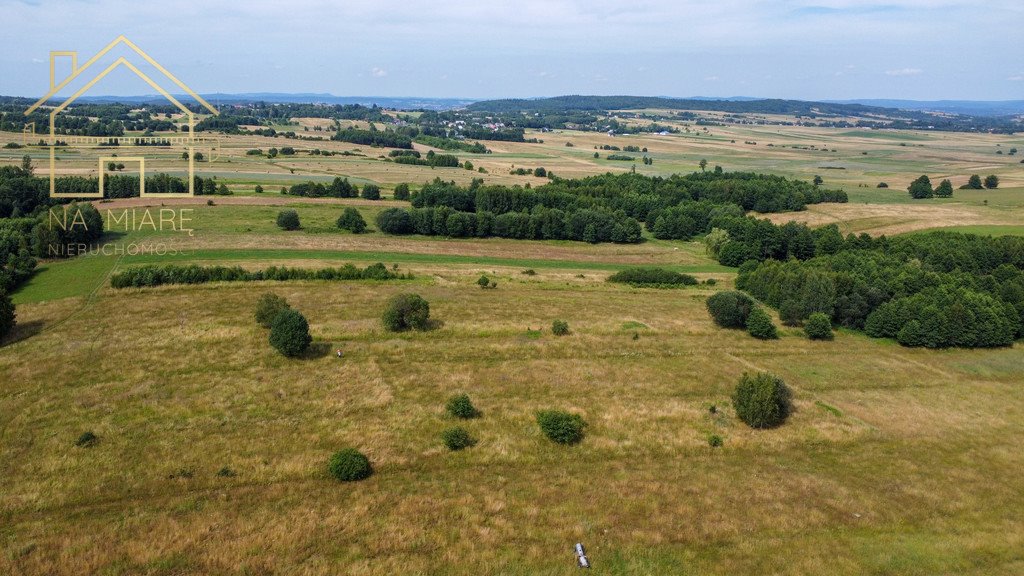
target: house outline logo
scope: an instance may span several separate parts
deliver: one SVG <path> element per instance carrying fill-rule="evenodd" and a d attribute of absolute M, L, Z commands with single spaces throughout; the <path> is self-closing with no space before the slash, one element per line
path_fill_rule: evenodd
<path fill-rule="evenodd" d="M 191 197 L 195 195 L 194 175 L 195 149 L 197 144 L 212 143 L 211 148 L 215 147 L 216 139 L 196 138 L 195 133 L 195 113 L 185 106 L 168 91 L 133 64 L 126 57 L 121 56 L 91 79 L 81 88 L 49 112 L 49 138 L 45 145 L 49 148 L 49 197 L 60 198 L 104 198 L 104 160 L 111 160 L 102 156 L 99 160 L 99 189 L 97 193 L 57 193 L 56 188 L 56 156 L 57 140 L 55 130 L 55 120 L 57 115 L 111 72 L 121 66 L 126 67 L 178 108 L 188 119 L 188 134 L 184 136 L 164 137 L 131 136 L 126 138 L 137 143 L 161 141 L 185 146 L 188 158 L 188 193 L 145 193 L 145 158 L 140 156 L 124 157 L 119 159 L 139 162 L 140 196 L 158 196 L 162 198 Z M 37 101 L 24 112 L 27 117 L 51 99 L 58 92 L 91 68 L 106 54 L 119 45 L 125 45 L 215 116 L 220 112 L 125 36 L 120 35 L 79 67 L 77 51 L 50 51 L 50 88 L 48 93 Z M 67 136 L 64 143 L 101 145 L 105 141 L 109 142 L 112 137 L 98 136 Z M 71 74 L 57 84 L 55 66 L 57 58 L 71 58 Z"/>

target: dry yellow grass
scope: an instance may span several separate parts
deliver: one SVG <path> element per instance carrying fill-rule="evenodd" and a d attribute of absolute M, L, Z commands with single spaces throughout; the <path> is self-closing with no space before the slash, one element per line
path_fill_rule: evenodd
<path fill-rule="evenodd" d="M 831 343 L 810 342 L 790 328 L 774 343 L 715 328 L 703 310 L 704 290 L 639 290 L 541 272 L 535 277 L 497 273 L 498 290 L 481 290 L 472 282 L 482 269 L 452 267 L 408 284 L 317 283 L 207 285 L 116 292 L 106 287 L 73 321 L 48 329 L 45 324 L 66 311 L 53 304 L 26 305 L 18 311 L 44 323 L 43 333 L 0 349 L 3 490 L 0 500 L 5 535 L 0 571 L 15 574 L 350 574 L 437 573 L 563 574 L 573 571 L 571 545 L 583 540 L 599 573 L 782 573 L 1012 574 L 1020 565 L 1023 456 L 1014 448 L 1024 436 L 1020 349 L 933 352 L 906 349 L 845 333 Z M 740 373 L 754 368 L 778 372 L 796 389 L 797 412 L 782 429 L 755 433 L 731 415 L 727 397 Z M 252 303 L 266 289 L 279 293 L 310 318 L 315 341 L 346 354 L 288 361 L 274 353 L 251 318 Z M 389 294 L 412 289 L 426 296 L 444 327 L 431 333 L 392 335 L 381 332 L 376 316 Z M 465 390 L 485 415 L 466 424 L 481 443 L 464 453 L 446 453 L 437 435 L 452 422 L 442 412 L 445 398 Z M 533 410 L 554 406 L 582 413 L 590 424 L 584 443 L 567 449 L 544 441 L 533 420 Z M 356 445 L 372 457 L 377 473 L 368 481 L 344 486 L 325 477 L 326 456 L 344 445 Z M 554 317 L 568 320 L 574 334 L 558 339 L 546 330 Z M 74 439 L 88 429 L 103 439 L 95 449 L 75 448 Z M 725 447 L 714 451 L 705 444 L 709 432 L 725 436 Z M 229 479 L 215 475 L 224 465 L 238 473 Z M 168 478 L 182 468 L 194 473 L 191 479 Z M 545 329 L 540 339 L 525 336 L 528 327 Z"/>

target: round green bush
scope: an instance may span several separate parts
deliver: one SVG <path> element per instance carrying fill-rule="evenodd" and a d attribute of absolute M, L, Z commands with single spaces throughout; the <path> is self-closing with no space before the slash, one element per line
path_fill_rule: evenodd
<path fill-rule="evenodd" d="M 762 429 L 775 427 L 781 425 L 787 418 L 791 410 L 791 394 L 789 389 L 781 378 L 768 373 L 763 372 L 752 376 L 744 372 L 737 386 L 733 399 L 733 403 L 738 417 L 745 423 L 754 428 Z"/>
<path fill-rule="evenodd" d="M 744 328 L 750 313 L 754 306 L 753 300 L 745 294 L 737 291 L 721 291 L 708 298 L 706 306 L 716 324 L 724 328 Z"/>
<path fill-rule="evenodd" d="M 756 306 L 750 313 L 747 320 L 747 325 L 748 333 L 756 338 L 764 340 L 774 339 L 778 338 L 777 330 L 769 315 L 763 308 Z"/>
<path fill-rule="evenodd" d="M 475 418 L 481 414 L 475 407 L 467 394 L 459 394 L 450 398 L 446 404 L 446 411 L 452 416 L 457 418 L 468 419 Z"/>
<path fill-rule="evenodd" d="M 367 229 L 367 224 L 357 209 L 348 206 L 337 220 L 336 224 L 338 228 L 350 231 L 356 234 L 362 233 Z"/>
<path fill-rule="evenodd" d="M 12 330 L 16 323 L 16 315 L 15 306 L 10 298 L 5 291 L 0 290 L 0 339 L 4 338 Z"/>
<path fill-rule="evenodd" d="M 581 416 L 558 410 L 543 410 L 536 413 L 537 422 L 544 434 L 552 441 L 563 444 L 574 444 L 580 442 L 583 438 L 586 424 Z"/>
<path fill-rule="evenodd" d="M 569 328 L 568 323 L 563 320 L 554 320 L 552 324 L 552 334 L 559 336 L 568 335 L 570 331 Z"/>
<path fill-rule="evenodd" d="M 328 469 L 331 476 L 340 481 L 348 482 L 361 480 L 369 477 L 373 472 L 369 459 L 359 451 L 353 448 L 346 448 L 331 456 L 328 465 Z"/>
<path fill-rule="evenodd" d="M 382 322 L 386 330 L 396 332 L 412 329 L 425 330 L 429 328 L 429 303 L 418 295 L 406 293 L 394 296 L 389 301 L 382 316 Z"/>
<path fill-rule="evenodd" d="M 464 449 L 475 445 L 476 441 L 464 428 L 458 427 L 454 427 L 446 429 L 442 433 L 442 441 L 449 450 L 456 451 Z"/>
<path fill-rule="evenodd" d="M 300 222 L 298 214 L 295 210 L 284 210 L 279 212 L 277 219 L 277 226 L 284 230 L 291 231 L 300 229 Z"/>
<path fill-rule="evenodd" d="M 709 446 L 714 448 L 723 446 L 724 442 L 721 436 L 716 434 L 712 434 L 708 436 L 708 442 Z"/>
<path fill-rule="evenodd" d="M 487 288 L 490 284 L 490 280 L 486 275 L 482 275 L 477 281 L 477 284 L 482 288 Z"/>
<path fill-rule="evenodd" d="M 825 313 L 817 312 L 810 315 L 804 327 L 804 330 L 809 339 L 816 340 L 832 340 L 834 337 L 830 318 Z"/>
<path fill-rule="evenodd" d="M 298 311 L 291 309 L 287 309 L 279 312 L 272 321 L 269 337 L 270 344 L 282 354 L 288 357 L 295 357 L 307 350 L 312 340 L 306 318 Z"/>
<path fill-rule="evenodd" d="M 290 306 L 284 298 L 276 294 L 268 292 L 263 294 L 258 301 L 254 313 L 257 323 L 266 328 L 270 328 L 273 320 L 281 311 L 290 309 Z"/>

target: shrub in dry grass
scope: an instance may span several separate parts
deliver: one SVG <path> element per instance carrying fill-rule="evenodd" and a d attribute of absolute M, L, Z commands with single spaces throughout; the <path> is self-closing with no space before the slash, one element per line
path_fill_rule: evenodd
<path fill-rule="evenodd" d="M 782 379 L 769 373 L 762 372 L 752 376 L 744 372 L 737 386 L 733 399 L 733 403 L 738 417 L 751 427 L 760 429 L 777 427 L 785 421 L 791 410 L 791 392 Z"/>
<path fill-rule="evenodd" d="M 476 441 L 464 428 L 458 427 L 454 427 L 446 429 L 442 433 L 442 441 L 449 450 L 454 451 L 458 451 L 475 445 Z"/>
<path fill-rule="evenodd" d="M 254 313 L 255 318 L 258 323 L 265 328 L 270 328 L 273 320 L 280 312 L 290 309 L 290 306 L 284 298 L 276 294 L 268 292 L 261 295 L 257 303 Z"/>
<path fill-rule="evenodd" d="M 362 480 L 369 477 L 373 472 L 369 459 L 363 454 L 355 448 L 346 448 L 332 455 L 328 463 L 328 470 L 331 476 L 340 481 L 347 482 Z"/>
<path fill-rule="evenodd" d="M 576 444 L 583 439 L 586 423 L 581 416 L 558 410 L 543 410 L 536 413 L 537 422 L 544 434 L 552 441 L 563 444 Z"/>
<path fill-rule="evenodd" d="M 88 448 L 96 446 L 99 442 L 99 437 L 91 431 L 86 431 L 81 434 L 75 442 L 75 446 Z"/>
<path fill-rule="evenodd" d="M 446 404 L 446 411 L 453 417 L 464 419 L 477 418 L 480 414 L 479 410 L 475 408 L 467 394 L 458 394 L 450 398 Z"/>
<path fill-rule="evenodd" d="M 396 332 L 412 329 L 421 330 L 426 330 L 430 327 L 429 316 L 429 303 L 418 294 L 399 294 L 390 299 L 382 316 L 382 322 L 386 330 Z"/>
<path fill-rule="evenodd" d="M 724 328 L 745 328 L 748 317 L 754 307 L 754 301 L 744 293 L 736 291 L 721 291 L 708 298 L 706 305 L 709 312 L 717 325 Z"/>
<path fill-rule="evenodd" d="M 568 335 L 570 332 L 569 326 L 567 322 L 563 320 L 554 320 L 552 324 L 552 334 L 559 336 Z"/>

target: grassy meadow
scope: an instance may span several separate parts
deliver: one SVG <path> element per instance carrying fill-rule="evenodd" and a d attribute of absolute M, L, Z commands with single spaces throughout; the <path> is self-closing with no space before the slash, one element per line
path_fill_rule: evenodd
<path fill-rule="evenodd" d="M 1022 136 L 844 130 L 806 127 L 725 126 L 675 135 L 621 136 L 568 131 L 529 133 L 543 144 L 485 142 L 492 155 L 458 154 L 488 173 L 383 163 L 385 151 L 338 142 L 305 142 L 249 136 L 223 136 L 220 158 L 198 169 L 228 184 L 235 196 L 195 200 L 121 200 L 96 204 L 101 210 L 168 206 L 193 208 L 193 238 L 176 232 L 109 234 L 108 243 L 176 246 L 176 255 L 94 255 L 41 263 L 38 273 L 14 295 L 19 323 L 0 349 L 0 575 L 576 574 L 573 544 L 583 542 L 597 574 L 789 574 L 1012 575 L 1024 573 L 1024 348 L 924 351 L 842 330 L 832 342 L 809 341 L 799 329 L 780 327 L 781 340 L 766 342 L 714 326 L 704 307 L 707 296 L 732 284 L 735 273 L 707 257 L 700 243 L 654 240 L 631 245 L 381 235 L 372 221 L 399 182 L 447 181 L 542 185 L 546 179 L 508 174 L 511 167 L 542 167 L 566 177 L 630 169 L 632 163 L 593 159 L 594 145 L 645 145 L 656 163 L 635 168 L 650 175 L 693 171 L 702 157 L 729 170 L 756 170 L 809 179 L 821 173 L 827 186 L 847 189 L 851 201 L 768 218 L 838 225 L 844 231 L 895 234 L 945 227 L 986 234 L 1024 234 L 1024 164 L 995 150 L 1024 146 Z M 114 290 L 108 277 L 127 266 L 164 263 L 318 267 L 380 262 L 416 276 L 405 281 L 223 283 Z M 781 429 L 754 431 L 735 418 L 729 397 L 742 373 L 766 370 L 783 377 L 794 391 L 796 411 Z M 254 302 L 266 291 L 283 296 L 309 319 L 314 344 L 307 356 L 290 360 L 273 351 L 253 317 Z M 379 316 L 391 294 L 421 293 L 442 325 L 431 332 L 384 333 Z M 279 195 L 280 186 L 338 176 L 384 186 L 386 200 L 304 199 Z M 607 283 L 612 271 L 639 265 L 662 266 L 718 284 L 660 290 Z M 904 188 L 921 173 L 960 185 L 973 173 L 1000 175 L 999 190 L 957 191 L 950 200 L 911 201 Z M 448 396 L 468 392 L 483 417 L 462 423 L 480 442 L 461 453 L 445 450 L 439 434 L 457 423 L 443 411 Z M 542 436 L 533 415 L 546 407 L 573 411 L 589 422 L 582 444 L 560 447 Z M 333 451 L 356 446 L 370 457 L 376 473 L 367 480 L 343 485 L 327 477 L 326 462 Z M 247 157 L 246 149 L 288 145 L 364 155 Z M 333 226 L 346 205 L 359 208 L 371 232 L 355 236 Z M 273 221 L 283 207 L 298 210 L 304 228 L 283 233 Z M 26 152 L 44 167 L 39 149 L 0 149 L 0 163 L 18 163 Z M 88 173 L 88 161 L 69 154 L 59 162 L 62 173 Z M 558 338 L 550 332 L 553 319 L 567 320 L 572 333 Z M 92 449 L 74 445 L 86 430 L 101 438 Z M 481 290 L 475 282 L 482 273 L 497 281 L 496 290 Z M 150 169 L 175 171 L 170 152 Z M 708 446 L 712 433 L 725 439 L 720 449 Z M 20 134 L 5 133 L 0 142 L 20 142 Z"/>

